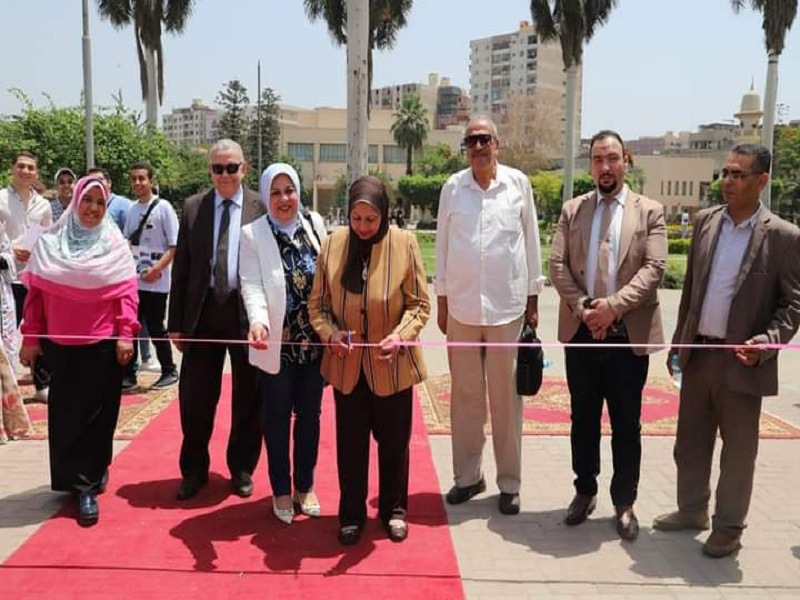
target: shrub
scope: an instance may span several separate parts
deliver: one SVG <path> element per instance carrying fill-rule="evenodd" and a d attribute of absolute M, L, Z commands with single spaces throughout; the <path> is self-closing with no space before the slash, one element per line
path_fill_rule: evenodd
<path fill-rule="evenodd" d="M 669 254 L 688 254 L 691 239 L 668 239 L 668 250 Z"/>

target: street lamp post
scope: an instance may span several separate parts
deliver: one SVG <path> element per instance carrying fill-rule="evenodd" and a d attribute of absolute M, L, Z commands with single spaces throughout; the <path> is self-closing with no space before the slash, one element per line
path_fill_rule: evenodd
<path fill-rule="evenodd" d="M 86 169 L 95 167 L 94 156 L 93 115 L 92 86 L 91 55 L 91 43 L 89 33 L 89 15 L 88 0 L 82 0 L 82 9 L 83 29 L 82 44 L 83 66 L 84 94 L 85 132 Z"/>

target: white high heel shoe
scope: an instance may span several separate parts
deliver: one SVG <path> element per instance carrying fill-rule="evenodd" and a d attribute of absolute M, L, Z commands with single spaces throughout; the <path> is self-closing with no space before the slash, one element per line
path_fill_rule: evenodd
<path fill-rule="evenodd" d="M 287 509 L 279 508 L 276 502 L 276 498 L 273 496 L 272 503 L 273 513 L 277 519 L 284 523 L 288 525 L 292 524 L 294 516 L 294 508 L 293 506 Z"/>
<path fill-rule="evenodd" d="M 312 491 L 306 492 L 308 493 L 302 494 L 296 491 L 293 500 L 295 504 L 299 505 L 301 513 L 311 517 L 318 518 L 321 516 L 321 506 L 316 496 Z"/>

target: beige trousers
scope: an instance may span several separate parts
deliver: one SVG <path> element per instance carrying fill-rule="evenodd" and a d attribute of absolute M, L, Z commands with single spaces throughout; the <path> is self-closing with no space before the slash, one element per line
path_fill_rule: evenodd
<path fill-rule="evenodd" d="M 759 421 L 762 397 L 736 392 L 726 385 L 724 374 L 736 359 L 729 350 L 694 350 L 682 377 L 679 416 L 674 454 L 678 472 L 677 498 L 680 511 L 687 513 L 708 512 L 710 497 L 710 478 L 717 431 L 722 439 L 719 480 L 717 484 L 713 528 L 740 534 L 744 526 L 751 498 L 759 437 Z"/>
<path fill-rule="evenodd" d="M 493 448 L 497 467 L 497 485 L 502 493 L 519 493 L 521 468 L 522 399 L 516 392 L 517 347 L 501 348 L 464 347 L 448 347 L 448 357 L 451 376 L 451 418 L 454 480 L 458 487 L 473 485 L 483 477 L 481 463 L 485 437 L 484 428 L 487 418 L 487 388 L 491 420 Z M 460 323 L 450 316 L 447 325 L 447 338 L 449 342 L 517 342 L 524 322 L 524 315 L 507 324 L 499 326 L 473 326 Z"/>

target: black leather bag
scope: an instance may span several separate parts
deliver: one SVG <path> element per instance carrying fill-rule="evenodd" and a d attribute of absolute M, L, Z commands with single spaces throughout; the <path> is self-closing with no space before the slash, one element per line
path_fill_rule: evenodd
<path fill-rule="evenodd" d="M 519 346 L 518 350 L 517 373 L 517 391 L 520 395 L 531 396 L 537 394 L 542 384 L 543 372 L 543 349 L 534 329 L 527 322 L 523 328 L 519 342 L 524 345 Z"/>

